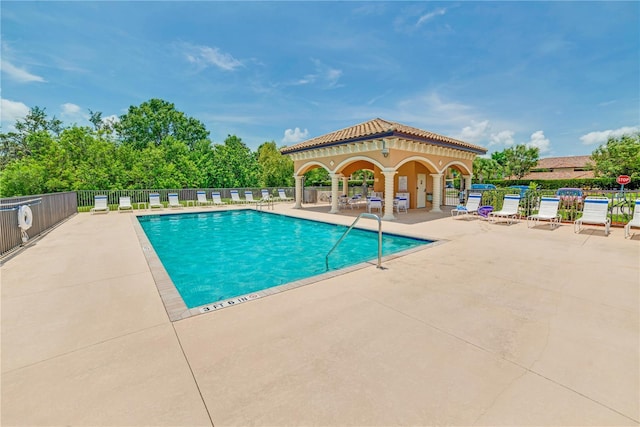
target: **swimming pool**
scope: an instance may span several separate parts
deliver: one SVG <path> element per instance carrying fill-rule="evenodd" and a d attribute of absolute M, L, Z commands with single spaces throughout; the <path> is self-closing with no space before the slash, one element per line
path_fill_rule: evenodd
<path fill-rule="evenodd" d="M 325 273 L 326 269 L 325 260 L 327 254 L 345 231 L 347 227 L 252 210 L 233 210 L 228 211 L 146 216 L 138 217 L 139 222 L 157 255 L 187 307 L 192 308 L 282 285 L 291 282 Z M 376 232 L 353 229 L 329 257 L 329 270 L 336 270 L 377 258 L 378 236 Z M 411 238 L 383 233 L 383 256 L 389 255 L 427 244 L 433 241 Z"/>

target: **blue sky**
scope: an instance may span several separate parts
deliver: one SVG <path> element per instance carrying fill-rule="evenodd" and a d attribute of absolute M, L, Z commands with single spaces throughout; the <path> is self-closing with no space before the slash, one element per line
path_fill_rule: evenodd
<path fill-rule="evenodd" d="M 177 109 L 204 122 L 214 143 L 222 143 L 228 134 L 236 134 L 254 150 L 266 140 L 288 145 L 378 117 L 461 139 L 488 148 L 489 153 L 522 143 L 540 147 L 542 157 L 590 154 L 609 137 L 640 130 L 640 2 L 222 2 L 79 2 L 17 2 L 1 1 L 2 131 L 6 131 L 33 106 L 41 107 L 67 124 L 88 125 L 89 109 L 102 112 L 104 117 L 123 115 L 129 107 L 156 97 L 174 103 Z"/>

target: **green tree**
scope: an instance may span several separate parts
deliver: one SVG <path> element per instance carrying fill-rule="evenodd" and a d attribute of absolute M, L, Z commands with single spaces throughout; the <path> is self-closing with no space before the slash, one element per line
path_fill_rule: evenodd
<path fill-rule="evenodd" d="M 15 121 L 15 131 L 0 134 L 0 171 L 11 162 L 33 154 L 40 148 L 39 142 L 47 136 L 58 136 L 63 129 L 61 121 L 55 118 L 48 119 L 45 109 L 36 106 L 31 109 L 24 119 Z"/>
<path fill-rule="evenodd" d="M 256 154 L 251 151 L 242 141 L 240 138 L 234 135 L 228 135 L 223 145 L 214 145 L 212 184 L 213 187 L 229 188 L 240 187 L 254 187 L 258 185 L 258 166 Z"/>
<path fill-rule="evenodd" d="M 491 158 L 476 157 L 473 162 L 473 174 L 478 180 L 481 184 L 485 179 L 497 179 L 501 178 L 502 174 L 502 167 L 495 159 Z"/>
<path fill-rule="evenodd" d="M 625 135 L 619 138 L 609 138 L 606 144 L 600 146 L 592 153 L 591 158 L 593 161 L 592 165 L 596 176 L 615 177 L 622 175 L 628 175 L 634 177 L 640 177 L 640 132 L 632 135 Z"/>
<path fill-rule="evenodd" d="M 264 187 L 287 186 L 293 186 L 293 162 L 288 156 L 283 156 L 277 147 L 275 141 L 263 143 L 258 149 L 257 154 L 257 160 L 259 167 L 259 185 Z"/>
<path fill-rule="evenodd" d="M 537 164 L 539 156 L 539 149 L 536 147 L 528 147 L 522 143 L 513 147 L 508 148 L 504 150 L 505 164 L 505 174 L 508 176 L 515 176 L 518 180 L 526 174 Z"/>
<path fill-rule="evenodd" d="M 324 182 L 330 181 L 329 173 L 325 168 L 319 167 L 311 170 L 304 174 L 305 178 L 305 185 L 317 186 L 318 185 L 323 185 Z"/>
<path fill-rule="evenodd" d="M 185 143 L 192 150 L 199 140 L 208 140 L 209 134 L 203 123 L 194 118 L 188 117 L 182 112 L 176 110 L 174 104 L 160 99 L 152 99 L 137 106 L 130 106 L 128 112 L 120 117 L 120 121 L 115 124 L 115 128 L 123 144 L 129 144 L 139 150 L 149 146 L 160 146 L 165 138 L 170 136 Z M 91 117 L 97 120 L 100 117 Z"/>

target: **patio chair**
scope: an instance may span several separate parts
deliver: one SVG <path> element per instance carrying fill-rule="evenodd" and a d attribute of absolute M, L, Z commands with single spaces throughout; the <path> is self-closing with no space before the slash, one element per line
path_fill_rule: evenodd
<path fill-rule="evenodd" d="M 220 192 L 212 192 L 212 201 L 213 205 L 217 206 L 221 206 L 226 204 L 225 202 L 221 200 L 221 196 Z"/>
<path fill-rule="evenodd" d="M 153 210 L 154 208 L 163 209 L 164 205 L 160 202 L 160 194 L 158 193 L 150 193 L 149 196 L 149 204 L 148 206 L 150 210 Z"/>
<path fill-rule="evenodd" d="M 126 212 L 128 211 L 133 212 L 133 207 L 131 203 L 131 198 L 128 196 L 120 196 L 119 199 L 118 212 Z"/>
<path fill-rule="evenodd" d="M 394 201 L 394 210 L 395 210 L 399 213 L 404 210 L 405 213 L 408 213 L 408 201 L 406 197 L 397 197 Z"/>
<path fill-rule="evenodd" d="M 231 198 L 232 203 L 237 204 L 242 204 L 246 203 L 246 201 L 240 198 L 238 190 L 230 190 Z"/>
<path fill-rule="evenodd" d="M 355 208 L 358 209 L 361 207 L 362 201 L 362 195 L 360 194 L 356 194 L 348 200 L 348 204 L 351 209 Z"/>
<path fill-rule="evenodd" d="M 510 224 L 516 220 L 518 215 L 519 210 L 520 194 L 508 194 L 504 196 L 502 209 L 498 211 L 493 211 L 488 214 L 489 221 L 495 223 L 498 218 L 502 218 L 506 219 L 508 224 Z"/>
<path fill-rule="evenodd" d="M 292 201 L 293 199 L 294 198 L 287 197 L 284 189 L 278 189 L 279 199 L 281 201 Z"/>
<path fill-rule="evenodd" d="M 481 200 L 483 194 L 477 193 L 469 193 L 466 204 L 465 206 L 460 205 L 450 211 L 452 216 L 467 215 L 477 215 Z"/>
<path fill-rule="evenodd" d="M 197 194 L 197 202 L 196 200 L 197 206 L 207 206 L 211 204 L 212 203 L 208 200 L 207 200 L 205 191 L 197 191 L 196 196 Z"/>
<path fill-rule="evenodd" d="M 574 222 L 574 232 L 577 233 L 581 232 L 583 224 L 601 225 L 605 225 L 605 235 L 608 235 L 611 221 L 608 217 L 609 203 L 609 199 L 605 197 L 597 197 L 592 196 L 584 198 L 582 216 Z"/>
<path fill-rule="evenodd" d="M 382 201 L 380 198 L 376 197 L 371 197 L 368 202 L 368 211 L 370 214 L 373 209 L 378 209 L 379 212 L 382 213 Z"/>
<path fill-rule="evenodd" d="M 625 238 L 627 238 L 631 237 L 630 229 L 633 228 L 640 228 L 640 199 L 637 199 L 635 202 L 633 218 L 626 224 L 624 228 L 625 234 Z"/>
<path fill-rule="evenodd" d="M 179 202 L 178 195 L 177 193 L 169 193 L 168 196 L 168 207 L 171 208 L 175 208 L 182 209 L 184 206 Z"/>
<path fill-rule="evenodd" d="M 346 209 L 348 206 L 349 208 L 349 197 L 345 194 L 343 194 L 339 196 L 338 201 L 338 209 Z"/>
<path fill-rule="evenodd" d="M 258 201 L 256 200 L 254 200 L 252 191 L 247 190 L 246 192 L 245 190 L 245 197 L 246 203 L 258 203 Z"/>
<path fill-rule="evenodd" d="M 539 221 L 549 221 L 550 227 L 552 229 L 560 225 L 561 216 L 558 214 L 558 210 L 560 202 L 560 197 L 542 197 L 541 200 L 539 210 L 537 214 L 527 216 L 527 226 L 531 228 L 538 225 Z"/>
<path fill-rule="evenodd" d="M 90 209 L 90 213 L 92 214 L 98 212 L 102 212 L 107 213 L 109 212 L 109 208 L 107 202 L 108 199 L 106 195 L 96 195 L 94 198 L 94 207 Z"/>

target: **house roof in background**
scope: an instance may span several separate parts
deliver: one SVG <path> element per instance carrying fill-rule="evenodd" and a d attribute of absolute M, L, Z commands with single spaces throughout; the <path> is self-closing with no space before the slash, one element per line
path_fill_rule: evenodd
<path fill-rule="evenodd" d="M 285 154 L 329 146 L 378 138 L 389 138 L 398 137 L 403 138 L 421 143 L 430 144 L 455 148 L 480 154 L 485 154 L 488 149 L 459 140 L 395 122 L 385 120 L 380 118 L 377 118 L 372 120 L 310 139 L 299 143 L 292 146 L 281 149 L 281 153 Z"/>
<path fill-rule="evenodd" d="M 581 156 L 555 157 L 540 159 L 534 169 L 545 169 L 568 168 L 582 168 L 586 167 L 591 160 L 591 156 L 587 155 Z"/>
<path fill-rule="evenodd" d="M 594 178 L 594 171 L 579 171 L 563 170 L 565 171 L 545 172 L 531 172 L 527 174 L 520 179 L 525 180 L 554 180 L 569 179 L 590 178 Z"/>

